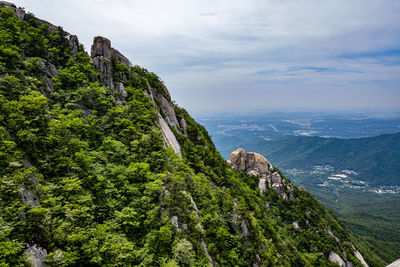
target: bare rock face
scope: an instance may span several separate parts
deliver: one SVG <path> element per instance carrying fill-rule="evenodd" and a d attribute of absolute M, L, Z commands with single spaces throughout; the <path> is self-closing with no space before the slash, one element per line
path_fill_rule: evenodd
<path fill-rule="evenodd" d="M 164 141 L 165 144 L 170 147 L 174 149 L 175 153 L 180 157 L 182 156 L 181 151 L 181 147 L 174 134 L 170 128 L 167 123 L 162 116 L 158 113 L 158 121 L 161 128 L 162 133 Z"/>
<path fill-rule="evenodd" d="M 0 7 L 3 7 L 8 8 L 14 11 L 15 15 L 20 19 L 23 20 L 25 16 L 25 10 L 21 8 L 17 8 L 13 3 L 11 3 L 4 1 L 0 1 Z"/>
<path fill-rule="evenodd" d="M 400 267 L 400 259 L 396 260 L 396 261 L 392 263 L 385 267 Z"/>
<path fill-rule="evenodd" d="M 262 193 L 267 189 L 272 189 L 285 199 L 289 198 L 293 198 L 291 194 L 293 190 L 290 186 L 286 186 L 285 181 L 280 175 L 280 174 L 274 171 L 273 167 L 265 157 L 258 153 L 252 152 L 247 152 L 242 148 L 240 148 L 235 151 L 231 153 L 227 162 L 234 170 L 239 171 L 244 171 L 253 176 L 259 177 L 259 184 L 258 186 Z M 285 189 L 289 190 L 289 195 L 285 193 Z"/>
<path fill-rule="evenodd" d="M 79 44 L 78 37 L 75 35 L 70 35 L 69 40 L 69 44 L 71 48 L 73 54 L 76 54 L 79 50 Z"/>
<path fill-rule="evenodd" d="M 40 203 L 38 199 L 33 193 L 33 192 L 28 189 L 27 190 L 24 186 L 20 186 L 20 192 L 21 198 L 24 204 L 26 205 L 30 205 L 34 207 L 36 207 L 40 205 Z"/>
<path fill-rule="evenodd" d="M 111 64 L 111 60 L 113 57 L 121 63 L 125 65 L 130 65 L 130 61 L 117 50 L 111 47 L 111 43 L 109 39 L 104 37 L 98 36 L 94 38 L 94 42 L 91 48 L 91 57 L 96 68 L 96 70 L 100 72 L 104 83 L 114 89 L 114 85 L 112 77 Z"/>
<path fill-rule="evenodd" d="M 33 246 L 29 246 L 29 244 L 27 248 L 25 251 L 26 256 L 30 266 L 35 267 L 43 267 L 47 266 L 44 262 L 44 261 L 48 254 L 46 250 L 34 244 Z"/>
<path fill-rule="evenodd" d="M 345 262 L 336 252 L 332 251 L 331 251 L 329 255 L 329 260 L 332 262 L 336 263 L 341 267 L 346 267 L 346 263 Z"/>

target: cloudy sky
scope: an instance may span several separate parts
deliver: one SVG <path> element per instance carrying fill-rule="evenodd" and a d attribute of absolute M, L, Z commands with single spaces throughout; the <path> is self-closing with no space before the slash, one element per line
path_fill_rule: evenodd
<path fill-rule="evenodd" d="M 176 102 L 190 111 L 244 111 L 297 110 L 400 109 L 400 0 L 201 0 L 63 0 L 19 0 L 14 3 L 41 18 L 62 26 L 67 31 L 78 36 L 88 51 L 94 36 L 99 35 L 109 38 L 113 46 L 129 58 L 132 62 L 158 74 L 164 81 Z"/>

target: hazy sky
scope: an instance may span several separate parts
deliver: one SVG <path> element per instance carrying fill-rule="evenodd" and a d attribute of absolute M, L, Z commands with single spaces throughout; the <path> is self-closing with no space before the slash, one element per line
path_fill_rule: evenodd
<path fill-rule="evenodd" d="M 14 3 L 41 18 L 62 26 L 66 31 L 77 35 L 88 52 L 94 36 L 99 35 L 109 38 L 113 46 L 129 58 L 132 62 L 158 74 L 164 81 L 176 102 L 190 111 L 215 110 L 262 110 L 365 109 L 400 108 L 400 0 L 210 0 L 67 0 L 19 0 Z"/>

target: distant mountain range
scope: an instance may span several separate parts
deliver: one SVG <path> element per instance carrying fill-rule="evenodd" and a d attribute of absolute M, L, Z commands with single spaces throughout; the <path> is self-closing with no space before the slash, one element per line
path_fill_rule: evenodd
<path fill-rule="evenodd" d="M 351 139 L 344 139 L 300 136 L 276 141 L 265 141 L 261 140 L 255 143 L 245 145 L 244 147 L 250 151 L 256 151 L 264 155 L 280 168 L 285 169 L 289 168 L 310 169 L 317 165 L 323 166 L 328 165 L 341 170 L 350 170 L 356 172 L 358 179 L 365 181 L 372 185 L 380 185 L 391 186 L 400 185 L 400 133 L 386 134 L 374 137 Z"/>

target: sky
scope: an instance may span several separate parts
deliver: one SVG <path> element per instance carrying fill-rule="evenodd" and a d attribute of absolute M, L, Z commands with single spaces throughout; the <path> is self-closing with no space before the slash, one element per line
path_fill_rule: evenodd
<path fill-rule="evenodd" d="M 139 65 L 155 73 L 164 81 L 176 103 L 192 112 L 229 111 L 233 112 L 260 111 L 367 110 L 400 109 L 400 0 L 208 0 L 71 0 L 18 0 L 13 3 L 40 18 L 61 26 L 67 31 L 77 36 L 88 52 L 94 37 L 98 35 L 111 39 L 112 46 L 129 58 L 133 65 Z"/>

